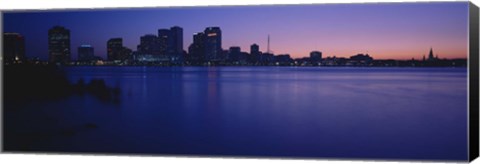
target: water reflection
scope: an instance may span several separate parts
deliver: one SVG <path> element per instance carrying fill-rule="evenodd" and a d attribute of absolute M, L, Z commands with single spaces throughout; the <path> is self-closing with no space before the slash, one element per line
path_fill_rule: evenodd
<path fill-rule="evenodd" d="M 52 118 L 61 118 L 64 125 L 89 129 L 71 136 L 48 141 L 35 141 L 43 146 L 35 148 L 46 150 L 77 151 L 81 150 L 141 153 L 194 154 L 278 156 L 374 158 L 453 159 L 466 159 L 467 86 L 465 69 L 426 68 L 412 69 L 373 68 L 369 69 L 347 68 L 235 67 L 127 67 L 123 68 L 95 67 L 73 67 L 68 70 L 70 80 L 103 78 L 108 86 L 119 85 L 121 101 L 119 106 L 99 103 L 94 99 L 81 100 L 74 97 L 57 103 L 34 104 L 42 112 L 67 106 L 69 110 L 51 110 Z M 24 121 L 24 114 L 10 114 L 10 120 L 16 123 Z M 51 146 L 61 143 L 77 143 L 62 147 Z M 29 129 L 27 124 L 17 129 Z"/>

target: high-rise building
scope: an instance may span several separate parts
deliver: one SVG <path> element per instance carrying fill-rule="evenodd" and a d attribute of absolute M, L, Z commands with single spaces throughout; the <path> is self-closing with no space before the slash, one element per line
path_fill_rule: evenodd
<path fill-rule="evenodd" d="M 178 55 L 182 53 L 183 53 L 184 49 L 183 48 L 183 29 L 181 27 L 175 26 L 173 27 L 171 27 L 170 32 L 171 30 L 172 40 L 172 46 L 173 54 Z"/>
<path fill-rule="evenodd" d="M 258 55 L 260 53 L 259 48 L 260 47 L 256 44 L 252 44 L 250 47 L 250 54 L 253 55 Z"/>
<path fill-rule="evenodd" d="M 121 51 L 123 47 L 123 39 L 121 38 L 112 38 L 107 41 L 107 59 L 111 61 L 113 60 L 117 60 L 117 58 L 121 52 Z"/>
<path fill-rule="evenodd" d="M 198 32 L 200 33 L 195 33 L 193 36 L 193 42 L 189 47 L 189 54 L 188 59 L 193 62 L 196 63 L 201 63 L 205 61 L 205 34 L 202 32 Z"/>
<path fill-rule="evenodd" d="M 220 58 L 222 51 L 222 38 L 221 29 L 218 27 L 208 27 L 204 30 L 205 38 L 205 55 L 207 60 L 210 61 L 216 61 L 220 60 Z"/>
<path fill-rule="evenodd" d="M 4 61 L 7 63 L 11 63 L 21 61 L 25 59 L 25 40 L 23 36 L 17 33 L 4 33 L 3 36 L 3 53 Z"/>
<path fill-rule="evenodd" d="M 318 51 L 312 51 L 310 54 L 310 60 L 313 62 L 320 62 L 322 59 L 322 52 Z"/>
<path fill-rule="evenodd" d="M 159 54 L 164 55 L 170 59 L 172 61 L 180 61 L 184 51 L 183 48 L 183 30 L 181 27 L 175 26 L 168 29 L 160 29 L 158 30 L 158 34 Z"/>
<path fill-rule="evenodd" d="M 252 63 L 256 63 L 256 62 L 260 61 L 261 55 L 261 51 L 259 49 L 259 45 L 255 44 L 252 44 L 250 47 L 250 54 L 248 58 L 248 61 Z"/>
<path fill-rule="evenodd" d="M 122 60 L 120 61 L 131 60 L 132 58 L 132 50 L 126 47 L 122 47 L 122 48 L 119 54 L 116 58 L 116 60 Z"/>
<path fill-rule="evenodd" d="M 160 54 L 163 55 L 168 56 L 171 52 L 173 48 L 172 47 L 173 39 L 171 31 L 168 29 L 159 29 L 158 32 L 158 36 L 159 46 Z"/>
<path fill-rule="evenodd" d="M 94 48 L 90 45 L 82 45 L 78 47 L 78 61 L 83 61 L 85 62 L 90 61 L 95 59 L 94 52 Z"/>
<path fill-rule="evenodd" d="M 160 46 L 158 38 L 156 35 L 155 35 L 148 34 L 141 37 L 140 38 L 140 43 L 137 47 L 137 50 L 139 53 L 153 55 L 160 55 Z"/>
<path fill-rule="evenodd" d="M 126 60 L 131 59 L 132 50 L 123 46 L 123 39 L 121 38 L 112 38 L 107 41 L 107 56 L 108 60 L 112 61 L 117 60 L 125 61 Z"/>
<path fill-rule="evenodd" d="M 48 30 L 48 36 L 49 58 L 49 62 L 54 63 L 65 63 L 69 62 L 71 57 L 70 40 L 70 31 L 67 29 L 61 26 L 55 26 Z"/>
<path fill-rule="evenodd" d="M 236 46 L 233 46 L 229 48 L 229 51 L 227 56 L 227 60 L 232 62 L 239 61 L 241 58 L 241 48 Z"/>

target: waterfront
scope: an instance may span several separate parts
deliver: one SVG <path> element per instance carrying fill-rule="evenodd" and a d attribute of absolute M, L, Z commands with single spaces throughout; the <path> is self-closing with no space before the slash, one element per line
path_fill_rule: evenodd
<path fill-rule="evenodd" d="M 117 87 L 121 90 L 119 103 L 102 102 L 89 95 L 76 95 L 55 101 L 30 102 L 18 110 L 5 109 L 6 134 L 15 136 L 7 138 L 7 150 L 43 151 L 52 152 L 80 152 L 161 154 L 259 156 L 350 158 L 429 159 L 467 160 L 467 68 L 393 68 L 309 67 L 66 67 L 67 78 L 73 83 L 79 80 L 104 79 L 107 86 Z M 33 139 L 26 135 L 40 136 Z"/>

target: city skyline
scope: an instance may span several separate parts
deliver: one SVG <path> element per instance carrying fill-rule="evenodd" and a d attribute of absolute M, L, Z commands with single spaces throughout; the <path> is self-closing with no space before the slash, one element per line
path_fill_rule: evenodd
<path fill-rule="evenodd" d="M 125 47 L 135 50 L 140 41 L 140 37 L 149 34 L 156 35 L 158 30 L 177 26 L 183 28 L 183 50 L 188 51 L 188 47 L 192 42 L 194 33 L 202 32 L 204 28 L 218 25 L 222 30 L 222 50 L 227 50 L 231 47 L 240 47 L 243 52 L 248 52 L 252 44 L 258 44 L 261 51 L 265 52 L 267 47 L 267 35 L 271 37 L 271 50 L 276 54 L 289 54 L 294 58 L 308 57 L 311 51 L 320 51 L 325 56 L 347 57 L 360 53 L 372 54 L 377 59 L 392 59 L 405 60 L 414 58 L 418 59 L 427 54 L 429 48 L 434 47 L 440 58 L 467 58 L 467 21 L 465 17 L 468 13 L 464 11 L 468 3 L 457 2 L 453 3 L 381 4 L 317 5 L 307 6 L 303 5 L 283 6 L 246 6 L 173 8 L 143 9 L 125 9 L 82 11 L 63 11 L 19 13 L 15 12 L 4 13 L 4 32 L 17 32 L 25 37 L 26 45 L 26 54 L 29 58 L 37 56 L 45 60 L 48 56 L 47 35 L 43 28 L 47 30 L 57 24 L 71 30 L 71 48 L 86 44 L 92 45 L 95 49 L 95 54 L 107 60 L 106 43 L 110 38 L 122 38 Z M 77 60 L 78 56 L 76 51 L 72 51 L 71 58 Z M 213 20 L 199 19 L 214 15 L 221 18 L 212 17 Z M 150 20 L 159 16 L 164 19 L 156 21 Z M 131 19 L 142 14 L 144 19 Z M 319 22 L 325 26 L 311 27 Z M 383 12 L 382 17 L 374 14 L 378 12 Z M 346 16 L 361 20 L 348 20 Z M 380 29 L 372 27 L 384 24 Z M 37 29 L 28 28 L 35 24 Z M 296 31 L 299 27 L 305 30 Z M 415 18 L 407 16 L 415 14 Z M 28 18 L 29 22 L 21 21 Z M 331 12 L 328 16 L 322 14 Z M 262 20 L 267 22 L 259 24 Z M 401 11 L 402 14 L 394 14 Z M 203 15 L 197 15 L 201 11 Z M 44 20 L 45 16 L 50 19 Z M 340 11 L 349 11 L 344 13 Z"/>

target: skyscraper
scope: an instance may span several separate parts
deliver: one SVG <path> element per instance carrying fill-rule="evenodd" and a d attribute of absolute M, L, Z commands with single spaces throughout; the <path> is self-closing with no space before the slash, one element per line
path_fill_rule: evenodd
<path fill-rule="evenodd" d="M 116 60 L 120 60 L 122 61 L 126 60 L 131 59 L 131 55 L 132 51 L 129 49 L 123 46 L 123 39 L 121 38 L 112 38 L 107 41 L 107 55 L 108 60 L 112 61 Z"/>
<path fill-rule="evenodd" d="M 23 36 L 17 33 L 4 33 L 3 36 L 3 49 L 4 61 L 8 63 L 16 62 L 21 61 L 25 59 L 25 41 Z"/>
<path fill-rule="evenodd" d="M 67 29 L 61 26 L 55 26 L 48 30 L 48 36 L 49 58 L 49 62 L 56 63 L 65 63 L 69 62 L 71 57 L 70 42 L 70 31 Z"/>
<path fill-rule="evenodd" d="M 208 27 L 204 30 L 205 36 L 205 52 L 206 60 L 211 61 L 216 61 L 220 60 L 220 58 L 222 51 L 222 38 L 221 29 L 218 27 Z"/>
<path fill-rule="evenodd" d="M 322 58 L 322 52 L 318 51 L 312 51 L 310 54 L 310 60 L 313 62 L 320 62 Z"/>
<path fill-rule="evenodd" d="M 188 59 L 194 63 L 200 64 L 204 62 L 205 60 L 205 34 L 202 32 L 198 32 L 200 33 L 195 33 L 193 36 L 193 42 L 189 47 L 189 54 Z"/>
<path fill-rule="evenodd" d="M 259 50 L 259 45 L 255 44 L 252 44 L 250 47 L 250 54 L 249 59 L 248 57 L 249 62 L 255 63 L 259 61 L 261 58 L 261 52 Z"/>
<path fill-rule="evenodd" d="M 78 61 L 80 61 L 87 62 L 95 59 L 94 54 L 94 48 L 90 45 L 82 45 L 78 47 Z"/>
<path fill-rule="evenodd" d="M 227 58 L 228 61 L 233 62 L 239 61 L 241 58 L 241 48 L 237 46 L 233 46 L 229 48 L 229 50 Z"/>
<path fill-rule="evenodd" d="M 126 47 L 122 47 L 122 48 L 119 54 L 116 58 L 116 60 L 122 60 L 120 61 L 131 60 L 132 58 L 132 50 Z"/>
<path fill-rule="evenodd" d="M 117 60 L 117 55 L 118 57 L 120 53 L 122 48 L 123 48 L 123 39 L 121 38 L 112 38 L 107 41 L 107 59 L 111 61 L 113 60 Z"/>
<path fill-rule="evenodd" d="M 250 47 L 250 54 L 253 55 L 258 55 L 260 53 L 259 48 L 260 47 L 256 44 L 252 44 Z"/>
<path fill-rule="evenodd" d="M 172 47 L 171 45 L 174 54 L 176 55 L 180 55 L 184 51 L 183 46 L 183 29 L 181 27 L 175 26 L 173 27 L 171 27 L 170 32 L 171 30 L 172 38 Z"/>
<path fill-rule="evenodd" d="M 160 54 L 163 55 L 167 56 L 171 61 L 180 61 L 184 51 L 183 48 L 183 30 L 181 27 L 175 26 L 168 29 L 159 29 L 158 32 L 158 41 Z"/>
<path fill-rule="evenodd" d="M 160 45 L 158 39 L 159 38 L 155 35 L 147 34 L 148 35 L 141 36 L 140 39 L 140 43 L 137 47 L 137 51 L 142 54 L 156 55 L 160 55 Z"/>
<path fill-rule="evenodd" d="M 173 50 L 172 45 L 173 39 L 171 31 L 168 29 L 159 29 L 158 32 L 158 36 L 159 46 L 160 54 L 166 56 L 167 56 L 172 52 L 169 52 Z"/>

